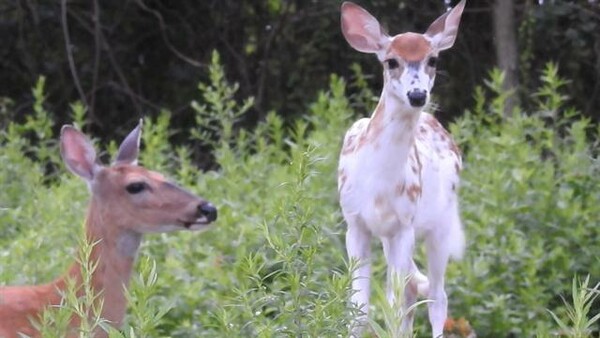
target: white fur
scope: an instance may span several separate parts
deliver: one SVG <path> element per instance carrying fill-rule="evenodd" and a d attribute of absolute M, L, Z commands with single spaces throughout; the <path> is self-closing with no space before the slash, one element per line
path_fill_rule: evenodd
<path fill-rule="evenodd" d="M 373 235 L 381 240 L 388 267 L 388 301 L 395 303 L 391 286 L 397 275 L 410 277 L 410 281 L 405 290 L 403 307 L 406 311 L 416 300 L 418 292 L 432 301 L 428 306 L 433 338 L 442 335 L 447 313 L 447 298 L 444 288 L 444 276 L 449 257 L 459 258 L 464 251 L 465 239 L 459 215 L 457 195 L 461 158 L 457 148 L 450 136 L 433 116 L 424 112 L 422 107 L 412 107 L 407 93 L 414 89 L 425 90 L 428 100 L 435 78 L 426 71 L 427 59 L 453 44 L 464 5 L 464 0 L 451 12 L 441 16 L 428 32 L 433 36 L 423 36 L 431 43 L 431 51 L 415 66 L 415 61 L 407 64 L 386 45 L 373 43 L 387 38 L 374 36 L 378 29 L 378 22 L 358 5 L 346 3 L 342 6 L 342 29 L 347 40 L 356 49 L 390 57 L 396 57 L 403 67 L 384 71 L 385 82 L 378 107 L 371 118 L 363 118 L 354 123 L 346 134 L 338 168 L 338 187 L 342 212 L 348 226 L 346 244 L 349 258 L 357 261 L 359 266 L 353 273 L 353 294 L 351 300 L 362 312 L 353 329 L 354 336 L 360 334 L 368 313 L 370 284 L 370 240 Z M 417 238 L 423 238 L 427 253 L 427 277 L 420 272 L 413 260 L 413 252 Z M 405 333 L 412 333 L 413 313 L 406 316 L 402 326 Z M 369 28 L 361 32 L 361 27 Z"/>
<path fill-rule="evenodd" d="M 449 256 L 460 257 L 464 249 L 464 236 L 459 217 L 457 194 L 458 176 L 455 165 L 460 165 L 460 156 L 447 149 L 436 154 L 435 147 L 441 147 L 439 137 L 424 120 L 434 118 L 427 114 L 416 112 L 415 117 L 415 126 L 409 129 L 399 123 L 389 122 L 380 138 L 381 148 L 375 150 L 375 143 L 365 145 L 353 152 L 341 156 L 339 168 L 347 177 L 344 183 L 340 182 L 340 202 L 348 227 L 346 242 L 349 257 L 359 260 L 360 267 L 354 272 L 353 288 L 356 292 L 351 299 L 366 313 L 369 301 L 370 255 L 370 238 L 374 235 L 382 241 L 390 273 L 399 273 L 404 276 L 413 275 L 415 289 L 407 286 L 405 296 L 405 309 L 416 300 L 416 290 L 435 302 L 430 305 L 430 319 L 435 337 L 441 334 L 446 315 L 446 296 L 444 292 L 444 273 Z M 429 280 L 419 272 L 412 259 L 416 237 L 423 237 L 427 250 Z M 398 196 L 395 188 L 402 183 L 407 187 L 412 184 L 419 185 L 422 190 L 420 198 L 413 202 L 406 193 Z M 346 136 L 359 135 L 366 131 L 368 118 L 357 122 Z M 414 150 L 418 153 L 422 168 L 419 175 L 412 171 L 411 166 L 416 164 L 410 155 Z M 416 129 L 425 127 L 427 137 L 418 140 Z M 394 145 L 393 136 L 404 134 L 403 141 Z M 411 330 L 411 316 L 403 325 L 407 331 Z M 376 196 L 383 196 L 383 203 L 376 205 Z"/>

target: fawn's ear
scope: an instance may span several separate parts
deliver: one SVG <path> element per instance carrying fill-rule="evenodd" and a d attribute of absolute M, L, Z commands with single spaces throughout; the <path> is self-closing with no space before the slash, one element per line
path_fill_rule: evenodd
<path fill-rule="evenodd" d="M 384 33 L 378 21 L 369 13 L 361 7 L 351 2 L 343 2 L 341 9 L 341 26 L 343 34 L 348 43 L 356 50 L 367 53 L 375 53 L 382 62 L 390 42 L 390 37 Z"/>
<path fill-rule="evenodd" d="M 461 16 L 465 6 L 466 0 L 463 0 L 451 10 L 443 14 L 431 24 L 425 34 L 427 36 L 431 39 L 433 48 L 439 51 L 451 48 L 455 41 L 458 32 Z"/>
<path fill-rule="evenodd" d="M 126 164 L 137 165 L 141 136 L 143 121 L 143 119 L 140 119 L 138 124 L 128 135 L 121 144 L 119 148 L 115 162 L 118 163 L 122 163 Z"/>
<path fill-rule="evenodd" d="M 87 181 L 91 182 L 100 166 L 96 164 L 96 153 L 92 144 L 86 136 L 72 126 L 70 125 L 64 125 L 61 130 L 60 151 L 64 162 L 69 170 Z"/>

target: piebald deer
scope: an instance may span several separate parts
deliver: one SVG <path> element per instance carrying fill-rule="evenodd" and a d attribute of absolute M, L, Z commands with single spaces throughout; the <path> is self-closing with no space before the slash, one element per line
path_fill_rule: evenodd
<path fill-rule="evenodd" d="M 90 256 L 91 263 L 97 264 L 91 279 L 94 291 L 103 301 L 101 316 L 116 327 L 120 326 L 124 318 L 127 304 L 124 289 L 128 284 L 140 242 L 144 233 L 167 232 L 184 229 L 191 230 L 202 229 L 217 218 L 217 210 L 213 205 L 168 181 L 161 174 L 147 170 L 137 164 L 142 123 L 141 119 L 139 125 L 128 135 L 120 146 L 115 163 L 107 167 L 97 164 L 96 153 L 91 142 L 80 132 L 70 125 L 62 126 L 60 147 L 63 160 L 69 170 L 86 181 L 92 195 L 85 222 L 86 238 L 91 243 L 95 243 Z M 47 307 L 59 305 L 69 279 L 75 282 L 76 287 L 82 283 L 81 266 L 76 261 L 63 277 L 44 285 L 0 287 L 0 338 L 17 338 L 22 334 L 32 337 L 39 337 L 39 333 L 32 324 Z M 77 328 L 80 318 L 73 317 L 70 324 L 71 328 L 69 336 L 78 337 Z M 105 331 L 97 331 L 94 337 L 108 337 Z"/>
<path fill-rule="evenodd" d="M 368 314 L 370 286 L 370 240 L 373 235 L 381 240 L 388 267 L 387 297 L 391 304 L 395 302 L 391 281 L 400 276 L 411 278 L 404 292 L 404 311 L 414 303 L 419 292 L 432 301 L 428 304 L 429 318 L 434 338 L 442 335 L 447 313 L 447 298 L 444 288 L 444 276 L 449 257 L 459 258 L 464 250 L 465 240 L 458 209 L 457 192 L 461 162 L 460 152 L 449 134 L 433 116 L 423 111 L 428 101 L 435 77 L 438 54 L 454 44 L 465 2 L 462 0 L 457 6 L 435 20 L 424 34 L 406 33 L 390 36 L 384 33 L 378 21 L 364 9 L 351 2 L 343 3 L 341 9 L 341 28 L 346 41 L 357 51 L 375 54 L 384 67 L 384 85 L 377 107 L 370 118 L 363 118 L 354 123 L 345 135 L 338 168 L 338 187 L 342 212 L 347 224 L 346 245 L 349 258 L 357 261 L 359 265 L 353 274 L 353 294 L 350 300 L 362 311 L 352 329 L 354 335 L 359 335 Z M 423 237 L 427 252 L 427 277 L 420 273 L 412 258 L 416 237 Z M 402 324 L 402 330 L 410 334 L 412 330 L 413 313 L 407 313 Z"/>

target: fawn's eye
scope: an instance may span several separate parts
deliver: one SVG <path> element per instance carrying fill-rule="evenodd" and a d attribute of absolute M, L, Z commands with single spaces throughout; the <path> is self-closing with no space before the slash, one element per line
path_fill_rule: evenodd
<path fill-rule="evenodd" d="M 438 58 L 433 56 L 431 57 L 430 57 L 427 64 L 428 66 L 433 68 L 436 67 L 438 59 Z"/>
<path fill-rule="evenodd" d="M 395 69 L 399 67 L 399 64 L 397 60 L 393 59 L 389 59 L 385 61 L 388 64 L 388 68 L 391 69 Z"/>
<path fill-rule="evenodd" d="M 144 182 L 135 182 L 127 185 L 126 188 L 127 192 L 131 194 L 137 194 L 145 190 L 147 186 L 146 185 Z"/>

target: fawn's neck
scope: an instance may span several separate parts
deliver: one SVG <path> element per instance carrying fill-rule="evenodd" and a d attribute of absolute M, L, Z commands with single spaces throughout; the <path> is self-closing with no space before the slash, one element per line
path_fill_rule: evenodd
<path fill-rule="evenodd" d="M 124 317 L 127 304 L 124 290 L 128 286 L 138 249 L 141 241 L 142 235 L 126 229 L 114 227 L 106 223 L 110 211 L 96 208 L 92 198 L 86 221 L 86 234 L 88 242 L 93 246 L 88 262 L 90 267 L 96 266 L 92 273 L 91 284 L 95 295 L 99 295 L 103 301 L 102 312 L 102 317 L 116 326 L 120 325 Z M 66 289 L 66 279 L 74 281 L 79 297 L 82 293 L 83 278 L 82 273 L 82 267 L 79 262 L 75 262 L 68 271 L 66 276 L 56 281 L 55 284 L 58 289 Z"/>
<path fill-rule="evenodd" d="M 391 95 L 386 95 L 385 87 L 378 104 L 372 116 L 367 130 L 368 138 L 372 140 L 372 154 L 377 165 L 382 170 L 397 168 L 405 165 L 414 145 L 417 125 L 421 114 L 421 109 L 417 108 L 409 108 L 395 97 Z M 381 162 L 376 160 L 381 158 Z M 393 168 L 387 168 L 388 165 Z"/>

